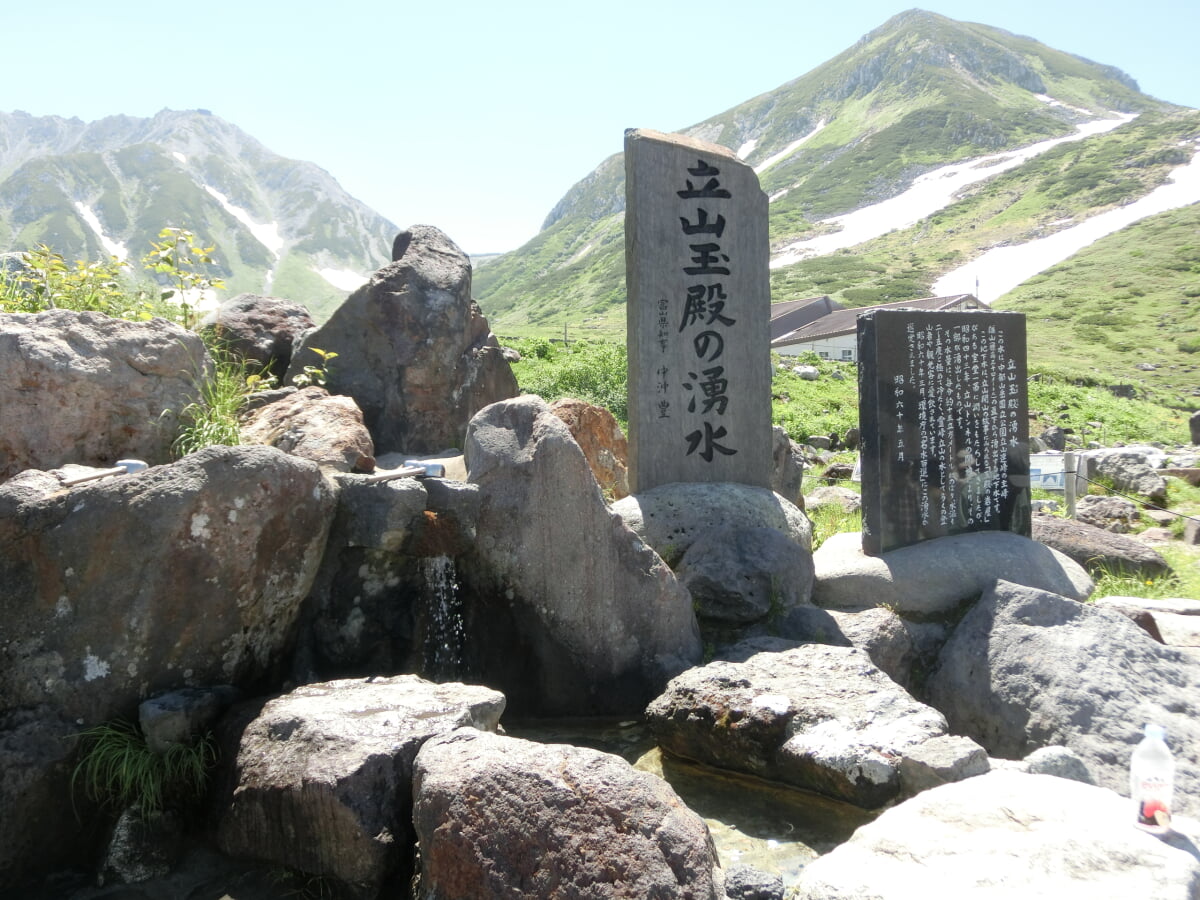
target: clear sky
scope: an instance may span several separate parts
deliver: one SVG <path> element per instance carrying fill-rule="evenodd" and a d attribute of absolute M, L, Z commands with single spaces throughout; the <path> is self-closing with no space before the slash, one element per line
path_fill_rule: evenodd
<path fill-rule="evenodd" d="M 345 0 L 339 3 L 211 0 L 160 4 L 58 0 L 51 4 L 9 3 L 0 18 L 0 110 L 95 120 L 111 114 L 150 116 L 161 109 L 207 108 L 284 156 L 312 161 L 331 172 L 349 192 L 400 226 L 435 224 L 470 253 L 509 251 L 533 237 L 560 196 L 607 156 L 620 151 L 626 127 L 679 130 L 810 71 L 909 6 L 901 0 L 818 3 L 808 0 L 614 0 L 598 3 L 449 0 Z M 1190 0 L 1068 2 L 1064 0 L 937 0 L 921 7 L 959 20 L 983 22 L 1126 71 L 1151 96 L 1200 108 L 1200 3 Z"/>

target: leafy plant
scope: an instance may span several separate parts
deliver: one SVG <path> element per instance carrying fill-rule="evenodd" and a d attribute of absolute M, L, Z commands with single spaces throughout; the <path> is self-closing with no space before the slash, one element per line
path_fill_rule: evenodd
<path fill-rule="evenodd" d="M 120 809 L 134 806 L 144 817 L 160 812 L 171 803 L 189 803 L 201 797 L 207 785 L 209 772 L 216 760 L 217 753 L 214 739 L 209 735 L 191 745 L 173 744 L 166 752 L 160 753 L 150 749 L 137 726 L 122 720 L 115 720 L 84 731 L 81 757 L 72 775 L 72 792 L 80 787 L 91 800 Z"/>
<path fill-rule="evenodd" d="M 239 356 L 217 342 L 208 347 L 213 363 L 210 368 L 199 370 L 195 385 L 200 396 L 181 411 L 180 432 L 171 446 L 178 458 L 212 445 L 238 446 L 241 442 L 240 418 L 249 397 L 257 391 L 273 386 L 273 378 L 265 378 Z"/>
<path fill-rule="evenodd" d="M 322 363 L 318 366 L 308 365 L 304 366 L 302 372 L 293 377 L 293 383 L 300 387 L 306 387 L 311 385 L 322 386 L 326 385 L 329 373 L 329 362 L 338 356 L 337 352 L 327 351 L 314 347 L 306 348 L 319 356 Z"/>
<path fill-rule="evenodd" d="M 187 229 L 169 226 L 161 230 L 158 236 L 164 240 L 151 242 L 152 250 L 143 257 L 143 266 L 157 274 L 166 276 L 172 286 L 161 294 L 161 299 L 177 301 L 182 311 L 184 325 L 189 328 L 195 326 L 194 300 L 202 297 L 207 291 L 225 288 L 224 282 L 195 267 L 216 265 L 212 254 L 216 246 L 203 247 L 198 241 L 195 234 Z"/>
<path fill-rule="evenodd" d="M 838 504 L 822 504 L 814 509 L 808 514 L 813 526 L 812 539 L 812 550 L 816 551 L 824 541 L 834 534 L 845 532 L 862 531 L 862 511 L 848 512 Z"/>

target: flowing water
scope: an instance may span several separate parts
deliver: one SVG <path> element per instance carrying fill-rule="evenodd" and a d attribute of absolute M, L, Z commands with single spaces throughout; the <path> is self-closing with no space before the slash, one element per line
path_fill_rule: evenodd
<path fill-rule="evenodd" d="M 658 748 L 643 721 L 601 719 L 504 722 L 505 732 L 512 736 L 547 743 L 564 743 L 590 747 L 622 756 L 637 769 L 657 775 L 667 781 L 688 807 L 701 816 L 709 827 L 724 869 L 742 863 L 781 876 L 786 885 L 795 881 L 806 864 L 849 838 L 856 828 L 874 818 L 874 814 L 840 802 L 771 782 L 721 771 L 664 755 Z"/>
<path fill-rule="evenodd" d="M 463 607 L 454 560 L 446 555 L 423 558 L 420 562 L 421 573 L 425 584 L 424 596 L 426 619 L 425 639 L 423 644 L 422 675 L 436 681 L 452 680 L 460 676 L 463 667 L 465 631 Z"/>

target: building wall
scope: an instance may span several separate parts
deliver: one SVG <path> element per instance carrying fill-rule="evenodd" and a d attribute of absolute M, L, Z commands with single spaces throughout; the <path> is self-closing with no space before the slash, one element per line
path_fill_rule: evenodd
<path fill-rule="evenodd" d="M 782 356 L 796 356 L 803 353 L 812 352 L 820 357 L 838 361 L 857 361 L 857 337 L 856 332 L 844 335 L 832 336 L 818 340 L 772 348 Z"/>

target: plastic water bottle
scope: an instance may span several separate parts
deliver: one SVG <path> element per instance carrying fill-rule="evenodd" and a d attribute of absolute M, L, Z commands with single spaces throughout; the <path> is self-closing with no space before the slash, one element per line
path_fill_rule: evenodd
<path fill-rule="evenodd" d="M 1167 831 L 1170 827 L 1174 769 L 1174 761 L 1165 741 L 1165 727 L 1153 724 L 1145 724 L 1145 736 L 1132 753 L 1130 769 L 1130 793 L 1134 801 L 1138 825 L 1157 831 Z"/>

